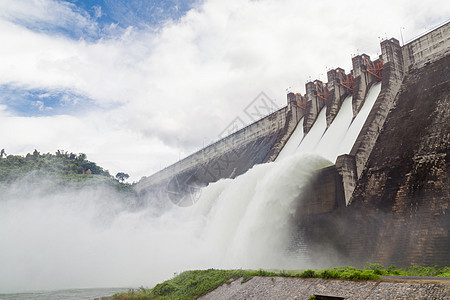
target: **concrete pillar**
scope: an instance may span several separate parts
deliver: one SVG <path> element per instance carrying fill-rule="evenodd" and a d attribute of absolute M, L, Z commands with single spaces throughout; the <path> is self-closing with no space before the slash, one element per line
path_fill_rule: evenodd
<path fill-rule="evenodd" d="M 382 52 L 381 59 L 384 64 L 391 63 L 390 69 L 393 74 L 390 74 L 391 78 L 389 79 L 399 81 L 403 80 L 404 72 L 404 68 L 402 50 L 399 42 L 396 38 L 392 38 L 381 42 L 381 48 Z"/>
<path fill-rule="evenodd" d="M 356 186 L 358 178 L 357 173 L 355 158 L 353 155 L 344 154 L 338 157 L 336 161 L 336 168 L 338 172 L 342 178 L 342 182 L 344 193 L 345 201 L 346 205 L 350 205 L 352 194 Z"/>
<path fill-rule="evenodd" d="M 363 172 L 372 150 L 381 131 L 387 116 L 398 94 L 404 74 L 401 48 L 398 40 L 394 39 L 386 40 L 381 43 L 383 67 L 382 87 L 379 95 L 349 155 L 342 155 L 337 158 L 336 165 L 339 173 L 342 177 L 345 197 L 347 205 L 351 203 L 351 197 L 357 183 Z M 357 108 L 362 104 L 361 97 L 366 94 L 369 84 L 376 80 L 374 76 L 369 77 L 364 75 L 365 71 L 363 65 L 363 55 L 353 58 L 353 70 L 355 75 L 355 79 L 353 99 L 353 103 Z"/>
<path fill-rule="evenodd" d="M 376 80 L 374 76 L 367 72 L 367 65 L 366 61 L 370 60 L 370 56 L 365 54 L 361 54 L 352 58 L 352 63 L 354 75 L 354 82 L 352 103 L 353 111 L 353 117 L 356 117 L 364 102 L 365 97 L 369 88 L 372 83 Z"/>
<path fill-rule="evenodd" d="M 318 101 L 316 86 L 314 82 L 308 82 L 306 85 L 306 92 L 305 97 L 307 101 L 305 116 L 304 122 L 303 127 L 304 125 L 304 134 L 306 135 L 309 131 L 313 125 L 321 109 L 324 105 L 324 101 Z"/>
<path fill-rule="evenodd" d="M 327 76 L 328 80 L 327 87 L 329 91 L 328 100 L 326 104 L 327 108 L 326 114 L 327 124 L 327 128 L 329 127 L 336 116 L 342 104 L 342 102 L 349 93 L 348 93 L 344 87 L 340 85 L 341 75 L 339 75 L 338 71 L 345 75 L 345 71 L 341 68 L 337 68 L 327 72 Z"/>
<path fill-rule="evenodd" d="M 279 154 L 294 131 L 297 126 L 302 126 L 302 124 L 298 124 L 301 119 L 305 113 L 304 109 L 297 105 L 299 103 L 297 97 L 294 93 L 287 93 L 287 106 L 285 109 L 285 115 L 283 116 L 285 119 L 284 127 L 281 130 L 281 136 L 275 144 L 273 145 L 271 150 L 262 163 L 270 162 L 274 161 Z"/>
<path fill-rule="evenodd" d="M 302 96 L 298 96 L 293 93 L 289 93 L 288 95 L 287 93 L 287 101 L 288 111 L 290 111 L 292 115 L 293 120 L 297 123 L 298 123 L 305 113 L 305 109 L 301 108 L 299 105 L 299 101 L 298 97 L 304 98 Z"/>
<path fill-rule="evenodd" d="M 326 83 L 324 86 L 324 83 L 322 81 L 318 80 L 314 80 L 314 83 L 316 90 L 317 93 L 322 92 L 320 91 L 325 92 L 326 87 L 327 89 Z M 317 97 L 318 106 L 322 108 L 322 107 L 326 105 L 327 100 L 322 99 L 321 97 Z"/>
<path fill-rule="evenodd" d="M 382 129 L 387 116 L 398 94 L 404 75 L 402 54 L 399 42 L 395 38 L 381 42 L 383 69 L 382 84 L 380 93 L 350 153 L 355 156 L 358 179 L 360 177 L 368 160 L 371 152 Z"/>

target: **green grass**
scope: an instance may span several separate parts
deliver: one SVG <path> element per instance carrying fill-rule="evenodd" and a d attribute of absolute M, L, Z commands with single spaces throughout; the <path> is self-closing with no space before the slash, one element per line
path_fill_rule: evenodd
<path fill-rule="evenodd" d="M 364 269 L 359 269 L 349 266 L 318 270 L 289 271 L 243 270 L 219 270 L 211 269 L 207 270 L 187 271 L 180 274 L 171 279 L 157 285 L 151 289 L 141 288 L 137 290 L 131 290 L 127 293 L 122 293 L 114 295 L 111 299 L 122 300 L 155 299 L 155 300 L 178 299 L 196 299 L 210 292 L 225 283 L 228 284 L 237 279 L 242 278 L 241 283 L 248 281 L 256 276 L 270 277 L 273 282 L 275 277 L 319 278 L 330 279 L 338 279 L 358 281 L 379 279 L 381 275 L 420 276 L 450 276 L 450 267 L 440 268 L 436 266 L 432 267 L 426 267 L 414 266 L 401 269 L 394 266 L 387 267 L 377 264 L 367 264 Z"/>
<path fill-rule="evenodd" d="M 250 280 L 252 276 L 266 274 L 266 271 L 256 272 L 241 270 L 222 270 L 208 269 L 210 270 L 192 271 L 187 271 L 180 274 L 171 279 L 157 285 L 152 289 L 147 289 L 141 288 L 138 290 L 132 290 L 127 293 L 114 294 L 113 299 L 195 299 L 213 290 L 224 283 L 229 283 L 238 278 L 243 278 L 242 282 Z"/>
<path fill-rule="evenodd" d="M 397 268 L 394 264 L 388 267 L 378 264 L 374 264 L 368 263 L 365 267 L 366 270 L 371 270 L 377 274 L 380 275 L 406 276 L 419 276 L 442 277 L 450 277 L 450 267 L 446 267 L 430 266 L 426 267 L 420 266 L 412 266 L 404 268 Z"/>
<path fill-rule="evenodd" d="M 141 288 L 137 290 L 131 290 L 127 293 L 122 293 L 114 295 L 112 299 L 128 300 L 129 299 L 156 299 L 160 300 L 171 299 L 196 299 L 215 289 L 225 283 L 230 283 L 238 278 L 242 278 L 241 283 L 248 281 L 255 276 L 273 277 L 288 277 L 311 278 L 339 279 L 358 280 L 369 280 L 378 279 L 379 275 L 374 274 L 372 270 L 361 270 L 350 267 L 337 268 L 322 270 L 307 270 L 300 272 L 296 272 L 280 271 L 280 272 L 261 270 L 256 271 L 248 270 L 217 270 L 213 269 L 198 271 L 186 271 L 171 279 L 157 285 L 152 289 L 147 289 Z"/>

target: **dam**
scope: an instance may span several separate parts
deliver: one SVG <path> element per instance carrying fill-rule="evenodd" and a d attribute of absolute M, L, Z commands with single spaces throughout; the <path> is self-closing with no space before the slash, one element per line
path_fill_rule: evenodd
<path fill-rule="evenodd" d="M 271 214 L 258 205 L 250 211 L 229 213 L 222 223 L 234 228 L 233 245 L 226 257 L 238 257 L 237 252 L 245 248 L 238 245 L 250 244 L 271 248 L 265 244 L 274 234 L 271 228 L 284 221 L 282 211 L 289 215 L 289 247 L 301 250 L 304 260 L 320 261 L 327 265 L 348 264 L 360 266 L 367 262 L 402 265 L 448 265 L 450 261 L 449 171 L 450 153 L 450 22 L 435 29 L 403 45 L 395 38 L 380 41 L 381 55 L 375 59 L 363 54 L 352 57 L 352 71 L 339 68 L 327 71 L 327 83 L 317 80 L 306 83 L 304 94 L 287 93 L 287 105 L 137 183 L 134 188 L 143 200 L 154 197 L 179 206 L 190 206 L 196 203 L 205 187 L 212 184 L 229 185 L 232 180 L 246 183 L 245 189 L 230 192 L 235 206 L 244 205 L 235 199 L 266 197 L 259 190 L 262 185 L 255 180 L 241 175 L 251 173 L 260 178 L 271 172 L 286 181 L 284 188 L 266 186 L 265 194 L 277 191 L 280 201 L 271 208 Z M 310 169 L 303 159 L 316 160 L 308 154 L 320 155 L 324 160 L 313 161 L 318 168 L 307 181 L 297 177 L 292 178 L 291 174 L 303 175 L 303 169 Z M 307 155 L 297 159 L 298 170 L 287 160 L 298 154 Z M 302 193 L 289 192 L 290 187 L 301 181 Z M 250 232 L 258 230 L 263 239 L 253 240 Z M 257 229 L 253 225 L 265 222 L 252 220 L 258 216 L 268 223 Z M 225 190 L 220 189 L 216 196 L 221 198 Z M 291 170 L 283 178 L 283 168 Z M 277 167 L 268 166 L 275 161 Z"/>

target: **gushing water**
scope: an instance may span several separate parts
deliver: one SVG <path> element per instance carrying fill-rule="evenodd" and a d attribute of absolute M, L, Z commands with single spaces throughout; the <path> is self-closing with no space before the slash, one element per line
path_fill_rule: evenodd
<path fill-rule="evenodd" d="M 350 96 L 344 100 L 338 113 L 328 129 L 326 130 L 316 148 L 316 153 L 334 162 L 339 154 L 344 154 L 339 152 L 340 143 L 344 143 L 347 130 L 345 129 L 349 128 L 352 121 L 353 112 L 352 109 L 352 97 Z"/>
<path fill-rule="evenodd" d="M 331 164 L 339 153 L 348 153 L 356 138 L 379 92 L 379 84 L 371 89 L 361 112 L 353 122 L 348 120 L 351 98 L 346 99 L 333 125 L 326 131 L 325 110 L 321 111 L 314 125 L 305 137 L 300 122 L 277 162 L 255 166 L 245 174 L 233 179 L 221 180 L 204 188 L 196 205 L 185 208 L 173 206 L 161 212 L 161 205 L 149 205 L 144 208 L 137 208 L 107 188 L 89 187 L 79 190 L 64 190 L 48 193 L 43 185 L 27 179 L 16 183 L 3 190 L 0 196 L 0 293 L 70 288 L 151 286 L 170 277 L 175 273 L 190 269 L 215 268 L 263 268 L 290 269 L 311 267 L 301 256 L 289 249 L 290 239 L 289 232 L 290 222 L 297 208 L 296 202 L 314 172 Z M 306 153 L 317 151 L 329 159 Z M 333 149 L 332 153 L 323 151 Z"/>
<path fill-rule="evenodd" d="M 319 113 L 315 122 L 308 133 L 303 139 L 298 147 L 296 151 L 306 153 L 314 153 L 314 152 L 322 137 L 322 136 L 326 129 L 326 111 L 325 106 Z"/>
<path fill-rule="evenodd" d="M 288 158 L 280 162 L 256 166 L 245 174 L 234 179 L 223 180 L 205 187 L 196 205 L 187 208 L 173 207 L 166 211 L 155 213 L 153 206 L 138 210 L 130 208 L 110 190 L 88 188 L 77 191 L 61 191 L 50 195 L 41 192 L 39 186 L 29 187 L 27 191 L 21 191 L 21 186 L 26 186 L 27 182 L 19 182 L 3 194 L 0 203 L 0 266 L 0 292 L 9 292 L 71 288 L 138 286 L 149 286 L 171 277 L 176 272 L 191 269 L 212 268 L 290 268 L 304 266 L 302 261 L 291 259 L 287 251 L 289 218 L 295 211 L 295 201 L 313 171 L 331 164 L 325 159 L 315 156 L 299 154 Z"/>
<path fill-rule="evenodd" d="M 372 86 L 369 90 L 367 94 L 363 105 L 360 110 L 358 114 L 352 122 L 339 146 L 337 153 L 339 154 L 350 153 L 351 150 L 358 136 L 366 121 L 369 114 L 372 109 L 379 94 L 381 90 L 381 83 L 377 83 Z"/>
<path fill-rule="evenodd" d="M 357 116 L 353 120 L 352 101 L 352 96 L 345 99 L 338 113 L 328 129 L 324 133 L 314 152 L 315 153 L 335 162 L 337 157 L 342 154 L 348 154 L 351 150 L 369 114 L 381 90 L 381 83 L 377 83 L 370 88 L 367 94 L 364 102 Z"/>
<path fill-rule="evenodd" d="M 364 102 L 357 116 L 353 120 L 352 100 L 352 96 L 347 97 L 343 102 L 335 118 L 327 130 L 326 124 L 326 107 L 322 108 L 314 124 L 306 136 L 303 133 L 303 117 L 283 149 L 276 160 L 281 160 L 296 152 L 307 153 L 314 153 L 334 162 L 339 155 L 351 153 L 350 152 L 381 90 L 381 83 L 377 83 L 370 88 L 367 94 Z"/>
<path fill-rule="evenodd" d="M 304 118 L 301 118 L 296 127 L 294 131 L 277 157 L 276 160 L 285 159 L 283 158 L 288 157 L 295 153 L 300 143 L 304 136 L 303 125 Z"/>

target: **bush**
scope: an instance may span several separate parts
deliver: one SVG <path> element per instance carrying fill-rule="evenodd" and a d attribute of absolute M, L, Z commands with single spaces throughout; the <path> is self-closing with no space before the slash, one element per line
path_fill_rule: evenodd
<path fill-rule="evenodd" d="M 368 263 L 365 267 L 366 270 L 372 270 L 374 274 L 380 275 L 407 276 L 441 276 L 446 273 L 450 273 L 450 267 L 445 267 L 441 268 L 437 266 L 430 266 L 426 267 L 420 266 L 412 266 L 404 268 L 399 269 L 396 265 L 392 265 L 388 267 L 378 264 L 372 264 Z"/>
<path fill-rule="evenodd" d="M 160 284 L 157 284 L 152 290 L 152 294 L 155 296 L 167 296 L 173 293 L 178 288 L 172 283 L 173 282 L 167 281 Z"/>
<path fill-rule="evenodd" d="M 326 269 L 319 273 L 319 275 L 320 277 L 326 279 L 332 279 L 339 278 L 339 275 L 337 271 Z"/>
<path fill-rule="evenodd" d="M 299 274 L 299 277 L 304 278 L 313 278 L 317 276 L 314 270 L 308 269 Z"/>

